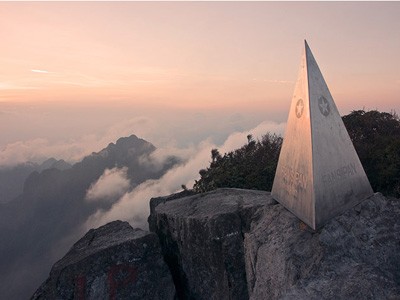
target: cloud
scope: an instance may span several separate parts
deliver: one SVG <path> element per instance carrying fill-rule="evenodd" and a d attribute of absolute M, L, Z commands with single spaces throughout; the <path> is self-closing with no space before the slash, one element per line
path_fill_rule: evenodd
<path fill-rule="evenodd" d="M 187 147 L 192 147 L 207 138 L 211 138 L 213 142 L 219 145 L 223 143 L 231 132 L 251 129 L 266 117 L 261 111 L 250 114 L 243 111 L 238 113 L 236 109 L 220 111 L 191 110 L 167 108 L 163 105 L 155 110 L 144 105 L 137 107 L 131 103 L 124 103 L 111 107 L 107 104 L 83 104 L 76 107 L 68 104 L 43 104 L 27 105 L 0 103 L 0 109 L 7 112 L 6 116 L 0 118 L 0 128 L 5 128 L 0 133 L 0 167 L 5 165 L 11 166 L 28 161 L 40 162 L 50 157 L 58 159 L 63 159 L 71 163 L 77 162 L 87 155 L 99 151 L 111 142 L 115 142 L 118 138 L 134 134 L 152 143 L 158 148 L 163 147 L 165 151 L 168 147 L 172 151 L 181 151 L 182 155 L 187 157 Z M 158 151 L 155 155 L 156 160 L 152 160 L 153 163 L 165 153 Z M 29 122 L 30 126 L 21 126 Z"/>
<path fill-rule="evenodd" d="M 280 134 L 283 134 L 286 125 L 285 123 L 263 122 L 253 129 L 243 132 L 238 132 L 231 134 L 221 146 L 217 146 L 208 139 L 204 140 L 196 146 L 189 147 L 185 149 L 181 149 L 179 153 L 184 162 L 170 170 L 158 180 L 148 180 L 138 186 L 131 191 L 125 194 L 114 204 L 110 210 L 106 211 L 99 210 L 88 219 L 85 225 L 86 230 L 97 227 L 117 219 L 129 221 L 133 227 L 139 227 L 147 230 L 147 218 L 149 214 L 149 200 L 153 197 L 168 195 L 181 190 L 181 185 L 183 184 L 190 188 L 199 177 L 199 170 L 208 167 L 210 162 L 210 153 L 213 148 L 218 148 L 221 154 L 237 149 L 246 143 L 248 134 L 252 134 L 255 139 L 260 138 L 268 132 Z M 173 149 L 170 148 L 160 149 L 152 157 L 161 160 L 169 155 Z"/>
<path fill-rule="evenodd" d="M 170 194 L 180 190 L 182 184 L 188 185 L 193 184 L 193 180 L 198 177 L 198 171 L 203 168 L 208 164 L 211 149 L 215 146 L 208 141 L 204 141 L 196 147 L 192 149 L 189 159 L 184 163 L 170 170 L 158 180 L 148 180 L 136 187 L 131 192 L 127 193 L 108 211 L 99 211 L 90 217 L 86 225 L 87 229 L 100 226 L 108 222 L 119 219 L 124 220 L 128 220 L 134 227 L 147 228 L 147 219 L 149 212 L 149 200 L 153 197 Z"/>
<path fill-rule="evenodd" d="M 48 140 L 40 138 L 26 141 L 20 141 L 8 144 L 0 151 L 0 167 L 17 165 L 17 164 L 29 161 L 34 162 L 40 162 L 50 157 L 65 158 L 70 161 L 82 156 L 82 150 L 76 142 L 68 143 L 62 143 L 50 144 Z"/>
<path fill-rule="evenodd" d="M 38 138 L 29 140 L 10 143 L 0 148 L 0 167 L 9 167 L 29 161 L 39 163 L 51 157 L 58 159 L 62 159 L 73 163 L 79 161 L 84 157 L 94 152 L 99 151 L 113 141 L 115 142 L 118 138 L 128 136 L 135 134 L 146 139 L 150 136 L 152 130 L 156 130 L 157 126 L 151 119 L 144 117 L 136 117 L 119 122 L 103 131 L 96 134 L 88 134 L 79 138 L 60 141 L 58 142 L 52 142 L 44 138 Z"/>
<path fill-rule="evenodd" d="M 290 84 L 294 83 L 293 81 L 283 80 L 279 80 L 263 79 L 253 78 L 253 81 L 259 81 L 271 83 L 284 84 Z"/>
<path fill-rule="evenodd" d="M 38 73 L 47 74 L 52 73 L 46 70 L 35 69 L 31 69 L 31 72 Z"/>
<path fill-rule="evenodd" d="M 49 158 L 63 159 L 69 162 L 76 162 L 80 160 L 85 156 L 93 152 L 93 149 L 100 149 L 105 144 L 102 139 L 98 139 L 95 135 L 87 135 L 81 139 L 52 143 L 49 140 L 40 138 L 26 141 L 20 141 L 8 144 L 0 150 L 0 167 L 9 167 L 26 162 L 31 162 L 40 163 Z"/>
<path fill-rule="evenodd" d="M 0 90 L 35 90 L 39 89 L 38 87 L 26 85 L 24 84 L 19 84 L 11 82 L 0 82 Z"/>
<path fill-rule="evenodd" d="M 125 194 L 128 190 L 130 186 L 130 182 L 127 176 L 127 167 L 121 168 L 106 169 L 96 182 L 91 185 L 88 190 L 85 198 L 89 201 L 103 201 L 101 200 L 111 201 L 116 198 L 118 198 Z"/>
<path fill-rule="evenodd" d="M 221 153 L 233 150 L 241 146 L 247 142 L 247 135 L 252 134 L 255 139 L 270 131 L 279 133 L 283 132 L 284 124 L 265 122 L 250 130 L 232 134 L 222 143 L 215 143 L 209 138 L 186 147 L 178 147 L 172 143 L 158 149 L 152 153 L 150 159 L 142 159 L 141 163 L 153 166 L 159 166 L 172 155 L 178 156 L 182 163 L 171 169 L 158 180 L 148 180 L 133 189 L 129 186 L 126 168 L 114 168 L 105 170 L 101 176 L 93 182 L 87 192 L 87 199 L 73 204 L 69 201 L 52 201 L 51 195 L 46 194 L 41 197 L 39 202 L 30 200 L 36 199 L 37 195 L 25 195 L 24 199 L 27 210 L 33 213 L 31 223 L 36 225 L 27 229 L 20 225 L 19 218 L 13 218 L 9 212 L 4 211 L 5 215 L 0 216 L 6 226 L 7 235 L 10 239 L 18 235 L 20 243 L 0 243 L 0 251 L 6 255 L 3 259 L 5 267 L 0 280 L 6 283 L 0 293 L 6 290 L 11 296 L 32 294 L 33 290 L 48 273 L 53 262 L 64 254 L 78 238 L 82 236 L 89 228 L 96 227 L 116 219 L 127 220 L 135 227 L 147 228 L 147 218 L 149 214 L 149 200 L 153 197 L 167 195 L 180 190 L 182 183 L 191 188 L 195 180 L 199 178 L 199 170 L 209 166 L 211 149 L 218 148 Z M 109 142 L 111 137 L 120 137 L 122 133 L 131 133 L 141 129 L 144 134 L 146 130 L 137 127 L 153 126 L 153 121 L 146 118 L 137 118 L 122 122 L 104 132 L 102 136 L 90 135 L 74 141 L 52 144 L 44 139 L 37 139 L 26 142 L 20 142 L 8 147 L 5 151 L 0 152 L 0 159 L 5 159 L 4 153 L 15 160 L 44 156 L 60 154 L 77 157 L 97 145 L 103 147 Z M 52 211 L 55 207 L 64 213 L 61 217 L 49 216 L 47 212 Z M 71 218 L 71 216 L 80 216 L 84 218 L 98 207 L 102 208 L 91 215 L 83 225 L 80 218 Z M 59 225 L 52 228 L 52 232 L 57 234 L 43 234 L 48 228 L 47 224 L 54 224 L 58 221 Z M 30 245 L 40 237 L 42 247 L 38 248 Z M 53 184 L 46 181 L 43 186 Z M 45 218 L 46 222 L 37 222 Z M 35 209 L 39 205 L 43 209 Z M 44 193 L 48 188 L 43 188 Z M 22 280 L 24 284 L 18 284 Z"/>
<path fill-rule="evenodd" d="M 188 161 L 195 151 L 196 151 L 194 146 L 192 145 L 188 147 L 184 148 L 180 148 L 175 146 L 170 145 L 158 148 L 149 155 L 144 155 L 139 158 L 139 162 L 143 167 L 150 168 L 154 169 L 155 171 L 159 171 L 166 166 L 165 165 L 170 158 L 177 158 L 181 161 Z"/>
<path fill-rule="evenodd" d="M 262 81 L 271 83 L 286 84 L 290 84 L 294 83 L 293 81 L 281 80 L 264 80 Z"/>
<path fill-rule="evenodd" d="M 261 123 L 253 129 L 247 131 L 234 133 L 229 136 L 221 147 L 219 147 L 219 151 L 221 154 L 226 153 L 235 149 L 239 148 L 247 142 L 247 135 L 251 133 L 254 139 L 261 139 L 262 136 L 268 132 L 283 135 L 285 129 L 286 123 L 279 123 L 268 121 L 266 121 Z"/>

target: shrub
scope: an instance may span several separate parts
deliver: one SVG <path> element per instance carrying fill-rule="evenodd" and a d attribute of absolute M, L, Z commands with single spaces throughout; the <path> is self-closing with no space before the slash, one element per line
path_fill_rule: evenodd
<path fill-rule="evenodd" d="M 261 140 L 254 141 L 251 135 L 248 136 L 248 143 L 241 147 L 241 148 L 225 154 L 222 157 L 216 148 L 211 151 L 211 160 L 210 167 L 200 170 L 201 178 L 195 182 L 193 189 L 197 192 L 204 192 L 223 187 L 227 187 L 242 188 L 264 190 L 271 190 L 278 159 L 282 142 L 282 138 L 274 134 L 266 133 Z"/>
<path fill-rule="evenodd" d="M 373 189 L 390 196 L 400 197 L 400 121 L 396 113 L 385 113 L 387 112 L 356 110 L 342 118 Z M 211 151 L 211 162 L 209 168 L 200 170 L 200 179 L 192 186 L 195 192 L 204 192 L 222 187 L 245 188 L 271 191 L 283 138 L 274 134 L 267 133 L 261 140 L 254 141 L 250 134 L 246 145 L 222 156 L 216 148 Z"/>
<path fill-rule="evenodd" d="M 343 117 L 343 120 L 373 189 L 391 196 L 400 197 L 400 120 L 396 113 L 380 112 L 376 110 L 371 111 L 357 110 Z"/>

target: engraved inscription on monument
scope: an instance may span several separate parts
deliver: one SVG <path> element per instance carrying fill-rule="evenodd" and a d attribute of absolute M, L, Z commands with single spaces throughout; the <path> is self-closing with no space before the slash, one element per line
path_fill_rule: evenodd
<path fill-rule="evenodd" d="M 305 190 L 307 187 L 307 177 L 302 173 L 295 170 L 294 170 L 288 166 L 284 166 L 283 165 L 282 170 L 283 183 L 287 186 L 289 195 L 290 194 L 295 195 L 297 194 L 299 190 Z"/>
<path fill-rule="evenodd" d="M 357 171 L 355 163 L 349 163 L 349 164 L 339 168 L 331 172 L 327 173 L 322 176 L 322 182 L 327 183 L 335 183 L 342 180 L 346 179 L 358 173 L 357 172 Z"/>
<path fill-rule="evenodd" d="M 302 99 L 299 99 L 296 104 L 296 114 L 297 118 L 300 118 L 302 116 L 304 108 L 304 104 Z"/>

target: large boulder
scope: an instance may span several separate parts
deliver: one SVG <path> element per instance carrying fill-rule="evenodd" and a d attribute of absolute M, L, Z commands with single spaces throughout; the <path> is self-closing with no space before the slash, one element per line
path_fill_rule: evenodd
<path fill-rule="evenodd" d="M 328 222 L 321 230 L 313 231 L 280 205 L 263 208 L 262 218 L 254 221 L 250 230 L 245 236 L 246 267 L 249 286 L 249 294 L 251 299 L 400 299 L 400 201 L 394 198 L 388 199 L 378 193 Z"/>
<path fill-rule="evenodd" d="M 234 189 L 220 189 L 212 192 L 176 199 L 153 199 L 150 204 L 152 208 L 152 215 L 150 219 L 150 228 L 156 232 L 160 239 L 166 261 L 173 275 L 179 299 L 248 299 L 248 292 L 245 268 L 245 256 L 243 244 L 243 234 L 248 231 L 255 212 L 266 205 L 271 205 L 276 202 L 270 198 L 268 192 Z"/>
<path fill-rule="evenodd" d="M 64 257 L 53 266 L 49 277 L 33 295 L 31 299 L 139 299 L 175 299 L 175 290 L 172 279 L 167 266 L 162 259 L 161 251 L 157 236 L 155 234 L 138 229 L 134 229 L 126 222 L 114 221 L 96 229 L 91 229 L 83 238 L 78 241 Z"/>

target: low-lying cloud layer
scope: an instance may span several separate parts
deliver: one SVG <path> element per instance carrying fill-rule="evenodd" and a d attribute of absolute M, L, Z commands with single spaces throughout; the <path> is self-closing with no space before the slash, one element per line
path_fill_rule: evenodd
<path fill-rule="evenodd" d="M 192 148 L 208 138 L 217 145 L 221 145 L 232 132 L 240 132 L 253 128 L 267 118 L 280 122 L 286 119 L 286 113 L 282 116 L 268 107 L 263 109 L 257 109 L 251 106 L 239 112 L 237 108 L 211 109 L 197 109 L 171 108 L 162 103 L 156 107 L 135 106 L 121 100 L 116 102 L 111 105 L 103 103 L 84 103 L 80 104 L 62 103 L 0 103 L 0 168 L 13 166 L 28 161 L 39 163 L 51 157 L 73 163 L 92 153 L 97 152 L 118 138 L 134 134 L 152 143 L 158 148 L 167 148 L 179 152 L 184 152 L 188 148 Z"/>
<path fill-rule="evenodd" d="M 73 138 L 66 140 L 56 142 L 52 142 L 44 138 L 39 138 L 23 141 L 18 141 L 13 143 L 9 143 L 0 150 L 0 167 L 7 167 L 14 166 L 21 163 L 28 162 L 32 162 L 39 163 L 51 157 L 64 160 L 73 163 L 78 161 L 95 151 L 99 151 L 112 141 L 116 141 L 119 137 L 130 136 L 133 132 L 138 136 L 147 136 L 151 130 L 155 130 L 155 124 L 149 118 L 143 117 L 138 117 L 121 121 L 113 126 L 109 127 L 106 131 L 98 134 L 91 134 L 85 135 L 79 138 Z"/>
<path fill-rule="evenodd" d="M 247 142 L 247 135 L 252 134 L 254 138 L 260 138 L 268 132 L 280 134 L 283 134 L 285 123 L 264 122 L 251 130 L 244 132 L 237 132 L 230 135 L 223 144 L 219 146 L 214 144 L 209 140 L 204 141 L 195 146 L 187 148 L 174 152 L 177 149 L 165 148 L 158 149 L 153 155 L 153 158 L 161 164 L 161 161 L 170 154 L 180 154 L 181 159 L 185 162 L 177 166 L 170 170 L 158 180 L 148 180 L 138 186 L 131 191 L 126 193 L 107 211 L 98 211 L 87 220 L 86 229 L 100 226 L 114 220 L 126 220 L 130 222 L 132 226 L 147 229 L 147 218 L 149 214 L 149 200 L 153 197 L 168 195 L 176 192 L 182 189 L 182 183 L 191 189 L 195 180 L 199 178 L 199 170 L 209 166 L 210 158 L 210 153 L 213 148 L 218 148 L 221 154 L 234 150 L 239 148 Z"/>
<path fill-rule="evenodd" d="M 174 142 L 159 144 L 154 152 L 140 151 L 133 155 L 134 163 L 129 166 L 130 159 L 125 152 L 118 152 L 122 157 L 107 165 L 108 160 L 101 156 L 95 156 L 69 170 L 62 171 L 52 170 L 34 175 L 27 186 L 26 193 L 22 195 L 22 202 L 16 201 L 15 216 L 22 215 L 17 219 L 6 210 L 0 211 L 3 228 L 0 233 L 4 242 L 0 247 L 0 251 L 3 258 L 0 262 L 0 268 L 4 271 L 0 277 L 3 284 L 0 288 L 0 298 L 26 298 L 44 279 L 53 263 L 58 259 L 89 229 L 117 219 L 129 221 L 132 226 L 146 229 L 149 212 L 149 200 L 153 197 L 168 195 L 181 190 L 182 183 L 191 189 L 195 180 L 199 178 L 199 170 L 208 167 L 211 159 L 211 149 L 218 148 L 221 154 L 237 149 L 246 143 L 248 134 L 252 134 L 255 139 L 268 132 L 283 133 L 285 123 L 264 122 L 250 130 L 238 130 L 219 143 L 209 137 L 198 142 L 193 138 L 193 143 L 183 146 Z M 101 149 L 123 136 L 128 136 L 133 133 L 151 142 L 159 143 L 159 140 L 147 138 L 159 127 L 158 123 L 146 118 L 135 118 L 128 121 L 122 121 L 108 128 L 104 135 L 86 135 L 84 138 L 55 143 L 44 139 L 38 139 L 7 146 L 0 154 L 0 158 L 4 163 L 11 159 L 15 162 L 50 157 L 79 160 L 82 156 Z M 33 225 L 26 229 L 19 220 L 25 218 Z M 167 166 L 175 166 L 165 172 Z M 171 135 L 180 134 L 174 131 Z M 120 149 L 125 148 L 119 143 Z M 178 157 L 179 161 L 171 158 Z M 148 178 L 160 179 L 145 180 Z"/>
<path fill-rule="evenodd" d="M 106 169 L 104 172 L 96 182 L 92 184 L 87 192 L 86 199 L 89 201 L 112 201 L 115 197 L 120 197 L 125 194 L 128 190 L 130 186 L 130 182 L 127 176 L 127 167 L 121 168 Z"/>

